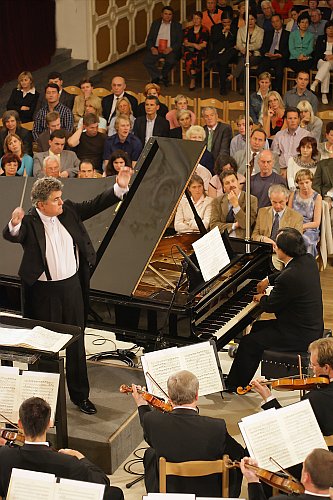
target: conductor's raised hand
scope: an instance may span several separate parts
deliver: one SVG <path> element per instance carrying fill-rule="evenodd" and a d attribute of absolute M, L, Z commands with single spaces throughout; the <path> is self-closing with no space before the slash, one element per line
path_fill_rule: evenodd
<path fill-rule="evenodd" d="M 120 171 L 119 171 L 117 176 L 116 181 L 120 188 L 127 188 L 129 184 L 131 177 L 133 173 L 133 169 L 128 166 L 124 166 L 126 167 L 121 167 Z"/>
<path fill-rule="evenodd" d="M 24 210 L 20 207 L 16 207 L 12 213 L 11 222 L 13 226 L 20 224 L 25 214 Z"/>

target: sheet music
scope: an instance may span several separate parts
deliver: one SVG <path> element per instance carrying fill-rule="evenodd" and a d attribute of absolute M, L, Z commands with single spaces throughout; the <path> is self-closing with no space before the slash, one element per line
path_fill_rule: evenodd
<path fill-rule="evenodd" d="M 21 399 L 20 404 L 26 399 L 36 396 L 41 398 L 48 402 L 51 407 L 51 419 L 54 422 L 57 401 L 59 381 L 60 375 L 56 373 L 52 373 L 28 371 L 24 371 L 21 377 L 21 392 L 20 397 Z"/>
<path fill-rule="evenodd" d="M 205 281 L 208 281 L 216 276 L 220 270 L 230 263 L 230 259 L 222 239 L 219 229 L 216 227 L 192 244 L 194 250 L 198 261 L 201 272 Z"/>
<path fill-rule="evenodd" d="M 101 484 L 80 481 L 65 479 L 61 478 L 59 483 L 56 483 L 55 487 L 55 491 L 54 500 L 103 500 L 105 485 Z"/>
<path fill-rule="evenodd" d="M 143 366 L 144 373 L 149 372 L 151 376 L 155 379 L 165 392 L 167 393 L 167 380 L 171 374 L 182 369 L 183 369 L 180 361 L 177 347 L 170 348 L 148 353 L 141 357 L 142 366 Z M 160 397 L 165 397 L 165 395 L 152 383 L 148 377 L 146 377 L 147 390 Z"/>
<path fill-rule="evenodd" d="M 39 326 L 37 326 L 31 330 L 23 329 L 16 329 L 0 328 L 0 345 L 29 347 L 38 350 L 54 352 L 59 352 L 63 347 L 73 336 L 68 334 L 63 334 L 49 330 Z"/>
<path fill-rule="evenodd" d="M 16 397 L 19 390 L 19 369 L 15 367 L 0 366 L 0 385 L 1 389 L 0 394 L 0 413 L 9 419 L 14 421 L 13 416 L 16 401 Z M 0 416 L 0 422 L 2 419 Z"/>
<path fill-rule="evenodd" d="M 181 355 L 183 368 L 192 372 L 196 375 L 199 381 L 199 396 L 202 396 L 222 391 L 223 389 L 221 378 L 216 360 L 213 346 L 208 342 L 204 342 L 180 348 L 178 353 Z"/>
<path fill-rule="evenodd" d="M 13 468 L 12 471 L 10 482 L 7 494 L 7 500 L 30 500 L 35 499 L 52 500 L 55 481 L 55 476 L 52 474 L 43 473 Z"/>

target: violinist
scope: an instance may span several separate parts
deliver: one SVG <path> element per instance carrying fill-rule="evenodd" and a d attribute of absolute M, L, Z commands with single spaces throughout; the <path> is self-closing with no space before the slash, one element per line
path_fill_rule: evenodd
<path fill-rule="evenodd" d="M 330 451 L 323 449 L 314 449 L 306 458 L 303 465 L 301 477 L 301 482 L 305 488 L 305 492 L 297 497 L 300 500 L 318 500 L 323 499 L 327 500 L 329 497 L 329 489 L 333 482 L 333 455 Z M 242 459 L 240 466 L 244 476 L 248 482 L 248 496 L 249 500 L 267 500 L 266 496 L 258 477 L 251 469 L 246 467 L 247 464 L 253 465 L 257 465 L 255 460 L 246 457 Z M 271 498 L 275 500 L 283 500 L 287 497 L 284 495 L 279 495 Z"/>
<path fill-rule="evenodd" d="M 137 390 L 136 386 L 132 385 L 134 399 L 137 405 L 141 424 L 144 432 L 144 437 L 149 446 L 144 456 L 145 482 L 147 492 L 159 492 L 158 475 L 158 461 L 161 456 L 165 457 L 167 461 L 176 462 L 199 460 L 214 460 L 222 458 L 224 454 L 228 454 L 235 461 L 244 456 L 244 449 L 227 432 L 225 420 L 198 415 L 198 399 L 199 381 L 193 373 L 183 370 L 170 376 L 167 383 L 168 394 L 174 409 L 166 414 L 152 409 Z M 190 493 L 200 496 L 220 497 L 221 491 L 221 475 L 203 477 L 187 478 L 170 477 L 167 481 L 167 492 Z M 230 474 L 230 497 L 239 497 L 242 477 L 240 471 L 232 470 Z"/>
<path fill-rule="evenodd" d="M 54 474 L 59 477 L 69 479 L 104 484 L 105 488 L 104 499 L 124 500 L 123 491 L 119 488 L 109 486 L 110 482 L 104 472 L 86 458 L 78 451 L 70 449 L 63 449 L 58 452 L 50 447 L 45 436 L 50 425 L 51 408 L 45 400 L 34 396 L 24 401 L 19 408 L 19 416 L 18 425 L 25 435 L 25 444 L 21 447 L 0 446 L 0 497 L 6 497 L 12 470 L 16 468 Z"/>

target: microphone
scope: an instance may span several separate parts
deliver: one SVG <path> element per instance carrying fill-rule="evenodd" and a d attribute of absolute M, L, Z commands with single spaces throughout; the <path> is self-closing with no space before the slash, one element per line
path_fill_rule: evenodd
<path fill-rule="evenodd" d="M 184 257 L 184 259 L 192 268 L 192 269 L 198 273 L 200 273 L 200 271 L 199 269 L 188 256 L 178 245 L 175 245 L 180 254 Z"/>

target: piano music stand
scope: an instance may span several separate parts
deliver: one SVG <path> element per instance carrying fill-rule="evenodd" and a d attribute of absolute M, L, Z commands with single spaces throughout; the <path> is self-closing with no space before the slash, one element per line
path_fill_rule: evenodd
<path fill-rule="evenodd" d="M 59 357 L 59 352 L 42 351 L 25 347 L 4 346 L 0 345 L 0 358 L 10 362 L 15 361 L 27 362 L 29 371 L 36 367 L 38 371 L 42 371 L 60 374 L 57 403 L 55 417 L 56 439 L 56 444 L 58 449 L 68 447 L 68 432 L 67 421 L 66 398 L 65 386 L 64 359 Z M 73 335 L 72 337 L 61 350 L 65 349 L 74 342 L 76 342 L 81 334 L 81 330 L 78 326 L 62 324 L 17 317 L 8 316 L 0 314 L 0 326 L 19 328 L 31 329 L 36 326 L 40 326 L 60 333 Z"/>

